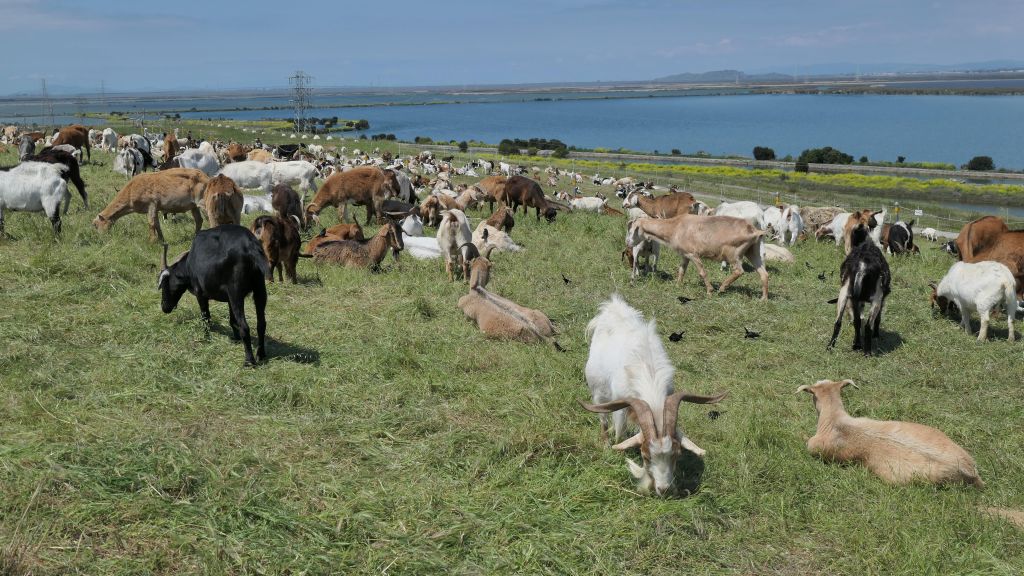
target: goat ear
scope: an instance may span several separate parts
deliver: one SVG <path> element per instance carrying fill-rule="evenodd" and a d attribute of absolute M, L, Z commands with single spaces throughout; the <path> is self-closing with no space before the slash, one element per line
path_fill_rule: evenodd
<path fill-rule="evenodd" d="M 860 389 L 860 388 L 853 380 L 849 379 L 844 379 L 841 383 L 840 389 L 844 388 L 848 385 L 852 385 L 855 389 Z"/>

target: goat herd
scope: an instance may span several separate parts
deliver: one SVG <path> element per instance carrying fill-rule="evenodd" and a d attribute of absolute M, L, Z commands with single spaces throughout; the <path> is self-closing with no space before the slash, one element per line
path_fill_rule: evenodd
<path fill-rule="evenodd" d="M 844 247 L 835 324 L 828 348 L 835 346 L 847 310 L 853 319 L 854 349 L 872 355 L 892 277 L 885 253 L 916 254 L 912 222 L 885 223 L 885 212 L 787 206 L 763 208 L 752 202 L 723 203 L 713 208 L 680 190 L 655 195 L 656 187 L 627 178 L 593 180 L 614 187 L 624 211 L 609 207 L 606 196 L 584 197 L 575 192 L 548 196 L 526 168 L 480 160 L 459 168 L 426 152 L 406 159 L 322 146 L 274 147 L 187 141 L 172 135 L 118 135 L 73 124 L 50 136 L 5 129 L 4 140 L 18 143 L 22 163 L 0 172 L 0 234 L 5 210 L 44 212 L 59 235 L 62 202 L 66 214 L 70 200 L 67 181 L 76 186 L 87 208 L 89 199 L 78 168 L 82 147 L 90 157 L 90 142 L 118 154 L 113 166 L 130 180 L 92 222 L 98 231 L 107 231 L 116 220 L 130 213 L 147 214 L 151 239 L 162 239 L 160 215 L 191 212 L 197 230 L 191 248 L 169 263 L 165 243 L 159 281 L 162 311 L 170 314 L 186 291 L 195 294 L 204 320 L 210 320 L 209 300 L 228 302 L 232 334 L 243 341 L 247 365 L 265 359 L 267 280 L 295 278 L 298 259 L 375 270 L 390 251 L 395 259 L 404 250 L 415 258 L 443 258 L 448 279 L 461 275 L 469 290 L 457 303 L 488 337 L 547 343 L 560 350 L 554 325 L 542 311 L 524 307 L 487 289 L 493 252 L 522 250 L 510 235 L 519 205 L 552 223 L 559 212 L 587 211 L 627 217 L 624 257 L 635 278 L 656 270 L 661 245 L 680 254 L 679 282 L 692 262 L 709 295 L 713 290 L 702 260 L 720 262 L 732 272 L 717 288 L 721 293 L 743 274 L 745 259 L 761 278 L 761 299 L 768 299 L 767 260 L 794 261 L 788 249 L 800 238 L 829 236 Z M 704 452 L 676 424 L 680 402 L 717 403 L 727 395 L 702 396 L 673 390 L 674 369 L 653 325 L 619 296 L 613 294 L 587 326 L 591 349 L 584 369 L 592 400 L 581 405 L 600 416 L 602 438 L 607 439 L 611 413 L 616 449 L 639 448 L 643 462 L 626 461 L 641 490 L 672 494 L 677 460 L 684 450 L 701 457 Z M 824 459 L 861 463 L 887 482 L 982 483 L 971 456 L 938 429 L 914 423 L 851 418 L 844 410 L 839 392 L 853 381 L 823 381 L 797 388 L 813 395 L 820 423 L 807 448 Z M 948 248 L 961 259 L 932 290 L 932 304 L 944 312 L 955 305 L 968 332 L 972 313 L 981 316 L 979 339 L 986 340 L 990 312 L 1003 303 L 1013 341 L 1013 323 L 1024 282 L 1024 231 L 1010 231 L 1000 218 L 986 217 L 967 224 Z M 322 210 L 334 206 L 342 223 L 319 231 L 302 252 L 302 232 L 319 223 Z M 347 222 L 349 204 L 366 207 L 366 225 L 376 218 L 380 230 L 367 240 L 358 221 Z M 252 293 L 257 319 L 257 346 L 254 354 L 243 301 Z M 549 167 L 546 171 L 549 186 L 565 178 L 574 186 L 583 176 Z M 488 203 L 492 214 L 472 230 L 466 211 Z M 477 176 L 484 176 L 476 185 L 452 186 L 452 175 Z M 261 212 L 249 230 L 240 226 L 242 213 Z M 627 437 L 627 417 L 635 421 L 640 431 Z M 316 177 L 324 180 L 307 204 L 304 193 L 314 190 Z M 242 194 L 242 188 L 263 190 L 265 196 Z M 436 227 L 436 237 L 424 237 L 424 226 Z M 38 140 L 49 146 L 34 155 Z M 202 230 L 203 212 L 212 227 Z M 934 229 L 923 233 L 934 240 Z"/>

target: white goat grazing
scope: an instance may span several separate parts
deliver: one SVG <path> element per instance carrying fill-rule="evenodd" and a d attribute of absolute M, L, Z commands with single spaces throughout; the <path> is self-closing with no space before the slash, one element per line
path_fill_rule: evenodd
<path fill-rule="evenodd" d="M 200 170 L 210 177 L 216 176 L 220 168 L 216 155 L 211 152 L 204 152 L 202 146 L 197 149 L 188 149 L 182 152 L 177 158 L 179 167 L 184 168 L 192 168 Z M 202 143 L 212 149 L 212 145 L 207 142 Z M 268 188 L 267 192 L 271 191 Z"/>
<path fill-rule="evenodd" d="M 247 195 L 243 194 L 243 203 L 242 214 L 260 213 L 273 213 L 272 199 L 271 195 L 262 196 L 252 195 Z"/>
<path fill-rule="evenodd" d="M 61 215 L 60 211 L 61 201 L 70 203 L 70 195 L 65 181 L 54 170 L 40 169 L 34 172 L 0 171 L 0 235 L 4 235 L 4 211 L 44 212 L 51 222 L 55 236 L 61 232 Z"/>
<path fill-rule="evenodd" d="M 523 250 L 522 246 L 515 243 L 508 234 L 486 223 L 486 221 L 481 221 L 473 233 L 473 242 L 477 247 L 480 252 L 484 251 L 486 245 L 490 244 L 499 252 L 517 252 Z"/>
<path fill-rule="evenodd" d="M 627 468 L 643 491 L 653 490 L 659 495 L 667 495 L 673 488 L 675 466 L 683 448 L 699 456 L 706 454 L 675 426 L 680 401 L 699 403 L 716 403 L 725 397 L 725 393 L 708 397 L 673 391 L 674 369 L 657 334 L 655 321 L 646 322 L 640 312 L 630 306 L 616 293 L 600 306 L 600 313 L 589 322 L 587 329 L 590 347 L 585 373 L 593 404 L 580 403 L 586 409 L 600 414 L 602 439 L 607 438 L 607 413 L 611 412 L 614 426 L 615 449 L 624 450 L 639 445 L 643 462 L 641 466 L 626 458 Z M 637 420 L 640 432 L 624 441 L 618 442 L 625 434 L 628 412 Z"/>
<path fill-rule="evenodd" d="M 601 213 L 607 203 L 606 199 L 595 197 L 581 197 L 577 198 L 572 198 L 569 200 L 569 204 L 573 211 L 577 211 Z"/>
<path fill-rule="evenodd" d="M 272 171 L 272 186 L 280 184 L 296 185 L 299 190 L 303 192 L 302 196 L 305 197 L 305 191 L 316 189 L 314 180 L 316 176 L 316 167 L 311 163 L 307 161 L 290 161 L 286 162 L 275 162 L 264 165 L 270 167 Z"/>
<path fill-rule="evenodd" d="M 660 256 L 660 245 L 657 241 L 647 238 L 640 232 L 639 227 L 630 222 L 625 238 L 626 252 L 629 258 L 631 267 L 631 278 L 635 279 L 640 276 L 657 270 L 657 263 Z"/>
<path fill-rule="evenodd" d="M 239 188 L 248 189 L 259 189 L 269 195 L 272 191 L 274 186 L 272 165 L 257 161 L 245 161 L 228 163 L 220 170 L 220 174 L 231 178 Z"/>
<path fill-rule="evenodd" d="M 938 237 L 936 229 L 930 227 L 922 229 L 921 234 L 922 236 L 930 241 L 935 242 Z"/>
<path fill-rule="evenodd" d="M 788 205 L 782 212 L 781 228 L 779 231 L 779 240 L 783 245 L 786 241 L 786 235 L 789 234 L 789 245 L 793 246 L 796 242 L 798 238 L 803 232 L 805 228 L 804 222 L 798 206 L 794 205 Z"/>
<path fill-rule="evenodd" d="M 974 460 L 968 453 L 939 430 L 922 424 L 898 421 L 883 421 L 852 417 L 845 411 L 840 392 L 847 384 L 857 387 L 852 380 L 835 381 L 823 380 L 811 385 L 801 385 L 796 391 L 812 393 L 818 415 L 817 432 L 807 443 L 808 451 L 827 461 L 860 463 L 888 484 L 905 484 L 918 480 L 936 484 L 959 483 L 971 484 L 979 488 L 985 486 L 978 474 Z"/>
<path fill-rule="evenodd" d="M 949 303 L 954 303 L 958 309 L 961 317 L 961 326 L 966 332 L 971 333 L 970 320 L 972 314 L 977 313 L 980 318 L 980 329 L 977 341 L 986 341 L 991 310 L 1003 303 L 1008 321 L 1008 341 L 1015 341 L 1014 323 L 1017 306 L 1015 290 L 1015 279 L 1008 267 L 1001 263 L 990 261 L 973 263 L 958 262 L 953 265 L 938 285 L 931 283 L 932 291 L 931 299 L 932 307 L 938 305 L 943 314 L 948 313 Z"/>
<path fill-rule="evenodd" d="M 764 215 L 764 211 L 754 202 L 750 201 L 741 201 L 729 203 L 720 203 L 710 214 L 717 216 L 730 216 L 742 219 L 748 222 L 759 230 L 765 230 L 766 227 Z"/>

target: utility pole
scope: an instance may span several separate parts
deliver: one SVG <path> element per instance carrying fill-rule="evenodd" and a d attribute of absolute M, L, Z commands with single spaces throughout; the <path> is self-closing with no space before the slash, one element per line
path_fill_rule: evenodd
<path fill-rule="evenodd" d="M 99 103 L 104 112 L 106 112 L 105 83 L 105 80 L 101 80 L 100 87 L 100 101 Z"/>
<path fill-rule="evenodd" d="M 289 78 L 289 83 L 293 90 L 294 118 L 295 130 L 300 134 L 306 129 L 306 115 L 312 90 L 311 85 L 312 77 L 306 74 L 302 70 L 298 70 L 293 76 Z"/>

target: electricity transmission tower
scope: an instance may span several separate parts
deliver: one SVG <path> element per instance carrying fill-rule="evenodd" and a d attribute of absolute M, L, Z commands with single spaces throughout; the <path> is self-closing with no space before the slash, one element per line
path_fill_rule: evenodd
<path fill-rule="evenodd" d="M 295 130 L 301 134 L 306 128 L 306 112 L 309 107 L 312 89 L 311 87 L 312 77 L 306 74 L 302 70 L 298 70 L 292 77 L 289 77 L 289 83 L 292 88 L 293 94 L 292 101 L 294 105 L 295 114 L 294 118 Z"/>
<path fill-rule="evenodd" d="M 44 102 L 48 121 L 51 128 L 55 126 L 55 123 L 52 102 L 49 97 L 45 78 L 41 80 L 42 86 L 41 88 L 42 98 Z"/>

